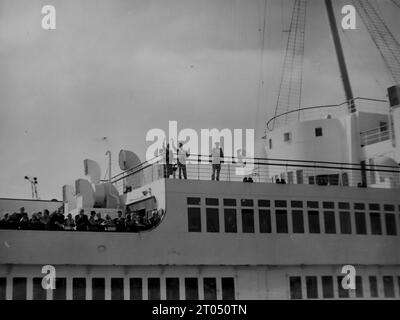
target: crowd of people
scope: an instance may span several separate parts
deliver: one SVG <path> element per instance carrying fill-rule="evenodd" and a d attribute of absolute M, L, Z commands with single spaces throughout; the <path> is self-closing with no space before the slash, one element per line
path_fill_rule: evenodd
<path fill-rule="evenodd" d="M 105 231 L 128 232 L 136 232 L 149 229 L 157 224 L 161 217 L 155 209 L 150 218 L 146 218 L 142 215 L 134 213 L 128 213 L 124 216 L 121 210 L 117 212 L 117 217 L 113 219 L 107 213 L 103 219 L 100 212 L 91 211 L 88 216 L 82 208 L 74 218 L 70 212 L 65 218 L 62 208 L 51 213 L 46 209 L 42 212 L 35 212 L 29 217 L 23 206 L 19 212 L 15 212 L 11 214 L 6 212 L 0 220 L 0 229 L 40 230 L 91 231 Z"/>

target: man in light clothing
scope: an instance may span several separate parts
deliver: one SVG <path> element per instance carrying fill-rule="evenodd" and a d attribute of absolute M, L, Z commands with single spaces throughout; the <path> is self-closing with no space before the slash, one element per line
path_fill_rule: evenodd
<path fill-rule="evenodd" d="M 220 172 L 221 168 L 221 164 L 223 161 L 224 154 L 223 153 L 222 148 L 220 148 L 220 144 L 219 142 L 215 142 L 215 146 L 212 150 L 212 180 L 216 180 L 219 181 Z"/>
<path fill-rule="evenodd" d="M 185 179 L 187 179 L 186 165 L 186 161 L 189 156 L 189 151 L 188 151 L 183 148 L 183 145 L 180 141 L 177 151 L 177 159 L 179 174 L 179 179 L 181 179 L 181 173 L 183 173 L 184 180 Z"/>

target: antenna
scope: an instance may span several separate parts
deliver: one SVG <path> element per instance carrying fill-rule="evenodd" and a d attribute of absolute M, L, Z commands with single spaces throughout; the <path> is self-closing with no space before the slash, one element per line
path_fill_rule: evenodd
<path fill-rule="evenodd" d="M 108 181 L 111 182 L 112 178 L 111 169 L 111 165 L 112 161 L 111 156 L 111 151 L 108 150 L 106 153 L 106 156 L 107 154 L 109 158 L 108 171 L 109 178 Z"/>

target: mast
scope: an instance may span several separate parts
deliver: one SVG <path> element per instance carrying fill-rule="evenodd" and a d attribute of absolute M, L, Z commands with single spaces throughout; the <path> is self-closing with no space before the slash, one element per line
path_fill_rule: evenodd
<path fill-rule="evenodd" d="M 337 26 L 334 13 L 332 4 L 332 0 L 325 0 L 325 4 L 326 6 L 329 23 L 333 39 L 335 49 L 340 71 L 341 76 L 346 98 L 348 106 L 349 113 L 354 113 L 356 110 L 354 103 L 352 90 L 345 61 L 343 50 L 340 40 Z"/>

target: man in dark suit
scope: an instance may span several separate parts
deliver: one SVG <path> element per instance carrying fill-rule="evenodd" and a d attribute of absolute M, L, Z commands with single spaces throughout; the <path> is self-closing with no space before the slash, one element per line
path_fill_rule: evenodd
<path fill-rule="evenodd" d="M 88 218 L 86 214 L 85 216 L 84 209 L 81 209 L 78 215 L 75 216 L 76 230 L 79 231 L 87 231 L 88 222 Z"/>

